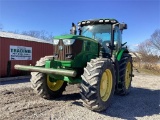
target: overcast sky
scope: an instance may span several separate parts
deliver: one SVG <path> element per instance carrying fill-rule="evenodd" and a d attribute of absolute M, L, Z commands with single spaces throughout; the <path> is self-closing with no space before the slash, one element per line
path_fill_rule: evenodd
<path fill-rule="evenodd" d="M 44 30 L 50 33 L 53 33 L 54 36 L 63 34 L 68 33 L 71 27 L 71 23 L 75 21 L 76 25 L 79 21 L 84 20 L 98 18 L 115 18 L 120 22 L 124 22 L 128 24 L 128 29 L 123 32 L 123 42 L 127 41 L 129 46 L 132 48 L 144 40 L 149 39 L 151 35 L 156 29 L 160 29 L 160 0 L 0 0 L 0 22 L 3 26 L 3 31 L 14 31 L 16 30 L 20 32 L 22 31 L 37 30 L 39 31 Z"/>

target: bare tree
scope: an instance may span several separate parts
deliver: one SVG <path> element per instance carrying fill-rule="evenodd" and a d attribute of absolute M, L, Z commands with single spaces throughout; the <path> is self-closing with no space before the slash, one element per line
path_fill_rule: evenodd
<path fill-rule="evenodd" d="M 32 31 L 24 31 L 20 34 L 27 35 L 33 37 L 34 37 L 45 40 L 49 41 L 53 39 L 53 37 L 52 33 L 50 34 L 47 32 L 43 30 L 41 31 L 30 30 Z"/>
<path fill-rule="evenodd" d="M 153 34 L 152 34 L 150 39 L 146 40 L 143 42 L 139 44 L 137 51 L 143 55 L 147 55 L 146 56 L 153 54 L 151 55 L 155 55 L 160 56 L 160 29 L 156 29 L 158 30 L 155 30 Z"/>
<path fill-rule="evenodd" d="M 150 42 L 152 43 L 152 48 L 156 50 L 160 51 L 160 29 L 159 29 L 155 30 L 155 31 L 151 36 Z"/>
<path fill-rule="evenodd" d="M 139 44 L 137 48 L 137 52 L 143 55 L 147 56 L 147 55 L 151 54 L 151 44 L 150 40 L 145 40 L 145 41 Z"/>
<path fill-rule="evenodd" d="M 150 70 L 159 70 L 159 67 L 157 67 L 157 63 L 159 60 L 159 56 L 156 54 L 154 52 L 151 40 L 145 40 L 145 41 L 139 44 L 139 46 L 138 46 L 136 51 L 138 52 L 136 53 L 139 53 L 141 58 L 140 61 L 138 61 L 139 66 L 142 67 L 143 67 Z"/>
<path fill-rule="evenodd" d="M 40 33 L 41 32 L 32 30 L 30 31 L 24 31 L 20 34 L 27 35 L 33 37 L 39 38 L 40 37 Z"/>

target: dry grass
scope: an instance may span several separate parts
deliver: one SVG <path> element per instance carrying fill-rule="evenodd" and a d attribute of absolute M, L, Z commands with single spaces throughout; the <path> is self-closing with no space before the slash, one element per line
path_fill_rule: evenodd
<path fill-rule="evenodd" d="M 138 71 L 147 73 L 148 74 L 160 75 L 160 64 L 152 63 L 146 63 L 148 64 L 143 63 L 143 64 L 139 62 L 134 62 L 133 64 L 134 68 L 138 69 Z"/>

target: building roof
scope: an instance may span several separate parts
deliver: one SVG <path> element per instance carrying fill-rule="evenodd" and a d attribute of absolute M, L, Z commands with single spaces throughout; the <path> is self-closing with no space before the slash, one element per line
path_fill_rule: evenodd
<path fill-rule="evenodd" d="M 133 58 L 137 58 L 141 59 L 142 57 L 143 56 L 139 53 L 135 52 L 131 52 L 130 54 Z"/>
<path fill-rule="evenodd" d="M 53 44 L 52 43 L 51 41 L 48 41 L 40 39 L 34 37 L 23 35 L 13 33 L 5 32 L 0 32 L 0 37 L 9 38 L 18 39 L 22 40 L 31 41 L 43 43 Z"/>

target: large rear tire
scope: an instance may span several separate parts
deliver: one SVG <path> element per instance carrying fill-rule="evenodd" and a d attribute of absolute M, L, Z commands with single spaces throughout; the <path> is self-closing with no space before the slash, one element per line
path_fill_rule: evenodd
<path fill-rule="evenodd" d="M 116 93 L 120 95 L 126 95 L 130 92 L 132 79 L 133 75 L 132 76 L 133 70 L 132 58 L 130 54 L 126 53 L 124 53 L 121 59 L 118 63 L 117 77 L 118 76 L 119 76 L 119 80 L 117 80 L 117 82 Z"/>
<path fill-rule="evenodd" d="M 67 86 L 67 82 L 65 82 L 61 80 L 59 80 L 55 82 L 50 82 L 50 78 L 51 79 L 48 74 L 37 72 L 31 72 L 31 81 L 30 79 L 32 87 L 37 94 L 43 98 L 48 99 L 53 99 L 61 96 L 63 91 L 64 91 L 66 86 Z M 43 67 L 45 66 L 45 62 L 48 60 L 52 60 L 53 57 L 51 56 L 47 56 L 43 58 L 42 58 L 38 61 L 37 61 L 35 66 Z"/>
<path fill-rule="evenodd" d="M 87 64 L 86 68 L 84 68 L 84 73 L 82 76 L 81 91 L 80 93 L 83 101 L 84 107 L 85 105 L 88 109 L 99 112 L 104 110 L 109 106 L 114 93 L 115 85 L 115 76 L 114 67 L 110 59 L 104 58 L 96 58 L 98 59 L 93 59 L 89 62 Z"/>

